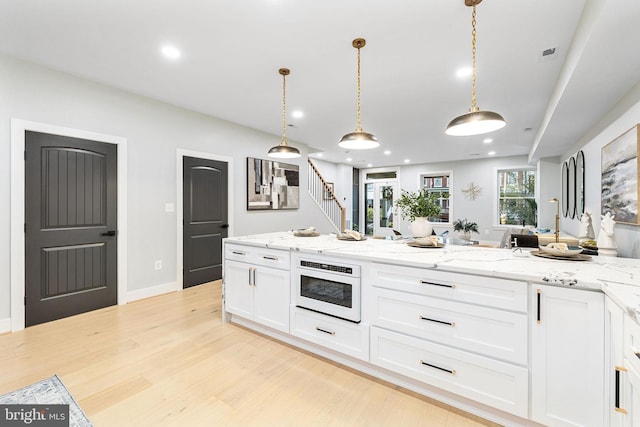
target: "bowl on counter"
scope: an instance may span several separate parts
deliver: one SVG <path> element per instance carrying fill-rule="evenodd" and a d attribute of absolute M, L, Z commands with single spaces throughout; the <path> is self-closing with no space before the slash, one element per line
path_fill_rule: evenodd
<path fill-rule="evenodd" d="M 539 246 L 539 249 L 542 253 L 555 256 L 568 257 L 579 255 L 583 250 L 583 248 L 578 246 L 567 246 L 564 250 L 561 248 L 555 247 L 551 244 L 544 246 Z"/>

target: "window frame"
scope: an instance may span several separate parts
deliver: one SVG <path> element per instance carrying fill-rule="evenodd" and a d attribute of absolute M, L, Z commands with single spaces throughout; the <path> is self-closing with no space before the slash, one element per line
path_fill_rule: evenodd
<path fill-rule="evenodd" d="M 447 175 L 449 187 L 441 187 L 444 188 L 448 188 L 448 199 L 449 205 L 448 209 L 449 211 L 448 222 L 433 222 L 434 225 L 447 225 L 452 226 L 454 201 L 453 195 L 454 181 L 454 170 L 440 170 L 438 171 L 427 171 L 419 173 L 418 188 L 420 191 L 425 188 L 423 184 L 426 177 L 427 178 L 435 178 Z"/>
<path fill-rule="evenodd" d="M 493 207 L 493 227 L 497 229 L 503 229 L 522 226 L 518 224 L 501 224 L 499 219 L 500 203 L 500 183 L 499 176 L 501 172 L 520 171 L 530 171 L 534 172 L 534 194 L 532 198 L 537 203 L 538 199 L 539 185 L 538 177 L 539 173 L 538 169 L 534 166 L 528 165 L 501 167 L 494 168 L 493 180 L 494 180 L 493 190 L 494 194 L 493 199 L 494 200 Z M 539 218 L 540 214 L 539 210 L 539 206 L 536 207 L 536 218 Z M 526 226 L 532 226 L 532 224 L 526 224 Z"/>

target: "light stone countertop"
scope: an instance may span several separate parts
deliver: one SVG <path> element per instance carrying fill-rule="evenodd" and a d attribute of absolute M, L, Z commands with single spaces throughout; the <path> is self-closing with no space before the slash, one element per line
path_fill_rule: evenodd
<path fill-rule="evenodd" d="M 226 238 L 226 242 L 315 254 L 320 254 L 422 268 L 433 268 L 444 271 L 482 275 L 601 291 L 605 293 L 634 319 L 640 323 L 640 260 L 636 259 L 593 256 L 589 261 L 569 261 L 548 259 L 534 256 L 529 253 L 505 249 L 448 245 L 443 248 L 416 248 L 407 245 L 404 239 L 397 240 L 369 239 L 361 241 L 348 241 L 338 240 L 334 234 L 311 237 L 296 237 L 290 232 L 279 232 Z"/>

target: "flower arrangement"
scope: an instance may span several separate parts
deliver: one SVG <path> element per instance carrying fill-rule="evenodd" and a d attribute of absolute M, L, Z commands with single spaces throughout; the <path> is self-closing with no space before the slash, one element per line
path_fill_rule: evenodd
<path fill-rule="evenodd" d="M 441 209 L 439 204 L 437 195 L 433 193 L 429 193 L 427 189 L 423 189 L 416 192 L 411 192 L 404 190 L 402 190 L 400 198 L 395 202 L 395 207 L 400 210 L 400 213 L 403 219 L 406 218 L 413 222 L 417 217 L 432 218 L 438 216 Z"/>
<path fill-rule="evenodd" d="M 460 231 L 464 233 L 468 234 L 472 232 L 479 233 L 477 223 L 469 221 L 465 218 L 466 219 L 456 219 L 453 224 L 454 231 Z"/>

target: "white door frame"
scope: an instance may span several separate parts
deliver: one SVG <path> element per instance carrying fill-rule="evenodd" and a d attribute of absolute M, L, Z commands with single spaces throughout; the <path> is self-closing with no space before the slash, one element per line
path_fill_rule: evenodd
<path fill-rule="evenodd" d="M 26 221 L 25 216 L 25 131 L 32 131 L 96 141 L 106 143 L 117 144 L 117 219 L 118 223 L 117 260 L 117 304 L 123 304 L 127 302 L 127 186 L 127 138 L 42 123 L 12 118 L 11 123 L 11 276 L 11 331 L 23 330 L 25 326 L 25 308 L 24 304 L 25 290 L 25 236 L 24 225 Z"/>
<path fill-rule="evenodd" d="M 233 158 L 216 154 L 180 149 L 176 149 L 176 179 L 177 185 L 176 208 L 177 250 L 177 259 L 176 264 L 177 268 L 176 277 L 176 291 L 183 291 L 183 270 L 184 266 L 183 253 L 183 157 L 192 157 L 223 162 L 227 163 L 227 178 L 228 182 L 227 201 L 227 211 L 229 227 L 227 231 L 229 237 L 233 236 L 234 193 L 233 176 Z"/>

